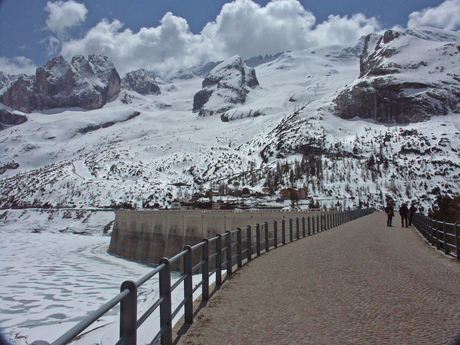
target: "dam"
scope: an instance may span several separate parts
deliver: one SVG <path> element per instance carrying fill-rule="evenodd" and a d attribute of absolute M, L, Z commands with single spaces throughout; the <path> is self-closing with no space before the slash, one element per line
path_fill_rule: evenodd
<path fill-rule="evenodd" d="M 131 211 L 124 210 L 115 212 L 115 218 L 109 250 L 111 254 L 134 260 L 157 264 L 162 257 L 171 257 L 182 251 L 185 245 L 193 245 L 200 242 L 205 238 L 210 238 L 229 230 L 270 222 L 286 220 L 318 215 L 323 213 L 316 211 L 253 210 L 233 210 L 229 211 L 213 210 L 199 210 L 181 211 L 165 210 Z"/>

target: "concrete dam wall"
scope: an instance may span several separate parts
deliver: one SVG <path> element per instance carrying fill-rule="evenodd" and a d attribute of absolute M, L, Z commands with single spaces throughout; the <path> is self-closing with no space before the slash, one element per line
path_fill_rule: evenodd
<path fill-rule="evenodd" d="M 249 225 L 261 224 L 269 222 L 301 218 L 320 214 L 319 212 L 270 210 L 250 211 L 169 211 L 115 211 L 116 215 L 110 244 L 109 252 L 126 258 L 153 263 L 157 264 L 162 257 L 171 257 L 182 251 L 185 245 L 193 245 L 200 242 L 205 238 L 211 238 L 228 230 L 234 230 L 238 228 L 243 228 Z"/>

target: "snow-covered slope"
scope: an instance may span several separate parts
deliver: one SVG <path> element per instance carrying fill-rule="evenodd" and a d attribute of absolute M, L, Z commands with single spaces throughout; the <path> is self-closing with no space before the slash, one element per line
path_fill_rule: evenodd
<path fill-rule="evenodd" d="M 206 76 L 202 83 L 202 90 L 196 93 L 194 97 L 193 112 L 199 112 L 199 116 L 205 116 L 219 114 L 224 122 L 238 118 L 254 116 L 251 110 L 248 114 L 243 114 L 235 109 L 235 105 L 244 104 L 251 89 L 259 85 L 254 69 L 248 67 L 240 56 L 233 56 L 215 67 Z"/>
<path fill-rule="evenodd" d="M 360 56 L 365 43 L 364 38 L 351 47 L 336 46 L 319 49 L 283 53 L 274 60 L 254 67 L 259 85 L 247 93 L 244 104 L 234 104 L 234 111 L 243 114 L 259 114 L 223 123 L 220 116 L 200 116 L 193 112 L 194 95 L 202 89 L 203 78 L 192 73 L 184 77 L 164 78 L 158 81 L 161 95 L 141 95 L 132 91 L 125 91 L 100 109 L 88 111 L 80 109 L 56 109 L 28 114 L 29 121 L 0 132 L 0 168 L 5 167 L 1 182 L 1 207 L 33 206 L 96 207 L 126 206 L 145 207 L 158 203 L 163 206 L 176 197 L 188 199 L 195 191 L 247 187 L 255 191 L 273 194 L 263 200 L 269 206 L 277 197 L 276 192 L 285 187 L 307 188 L 307 194 L 327 207 L 345 207 L 362 204 L 380 207 L 388 197 L 400 200 L 419 200 L 427 208 L 438 193 L 459 193 L 460 163 L 459 150 L 460 122 L 452 107 L 447 115 L 429 118 L 425 122 L 380 124 L 370 120 L 355 118 L 347 120 L 334 116 L 335 99 L 347 86 L 354 85 L 360 74 Z M 415 50 L 404 50 L 418 52 L 417 60 L 438 61 L 439 69 L 443 66 L 443 75 L 458 75 L 458 58 L 448 57 L 442 64 L 445 49 L 433 49 L 434 45 L 448 46 L 456 34 L 425 29 Z M 403 51 L 395 56 L 407 65 L 415 58 Z M 431 78 L 427 71 L 424 78 Z"/>
<path fill-rule="evenodd" d="M 336 106 L 335 113 L 339 116 L 347 119 L 357 116 L 374 120 L 385 123 L 408 123 L 427 120 L 434 114 L 447 114 L 459 111 L 460 87 L 460 71 L 458 66 L 460 59 L 460 34 L 425 28 L 415 30 L 397 31 L 390 30 L 381 35 L 372 34 L 366 37 L 364 50 L 360 60 L 360 75 L 354 82 L 343 88 L 335 99 Z"/>

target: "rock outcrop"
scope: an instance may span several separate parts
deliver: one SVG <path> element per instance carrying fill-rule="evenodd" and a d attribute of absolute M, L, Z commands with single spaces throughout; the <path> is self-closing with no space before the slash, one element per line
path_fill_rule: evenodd
<path fill-rule="evenodd" d="M 17 125 L 21 124 L 27 121 L 27 117 L 25 115 L 16 113 L 10 108 L 4 106 L 0 104 L 0 130 L 4 129 L 8 126 Z"/>
<path fill-rule="evenodd" d="M 225 113 L 239 104 L 244 104 L 247 96 L 251 89 L 259 85 L 254 69 L 248 67 L 240 56 L 235 56 L 218 65 L 210 71 L 202 83 L 202 90 L 195 94 L 194 99 L 193 112 L 199 112 L 199 116 L 205 116 L 219 114 L 225 118 Z"/>
<path fill-rule="evenodd" d="M 87 59 L 82 56 L 74 56 L 70 64 L 61 56 L 55 57 L 48 61 L 45 66 L 37 68 L 35 76 L 20 75 L 16 76 L 7 76 L 2 73 L 3 78 L 0 78 L 0 102 L 11 108 L 25 112 L 58 108 L 80 107 L 86 109 L 97 109 L 102 107 L 110 98 L 119 93 L 121 86 L 121 80 L 113 64 L 104 56 L 91 54 Z"/>
<path fill-rule="evenodd" d="M 434 29 L 427 28 L 418 30 L 396 31 L 390 30 L 381 35 L 371 34 L 366 37 L 364 49 L 360 59 L 360 74 L 358 79 L 351 85 L 345 87 L 334 100 L 335 105 L 334 114 L 342 118 L 349 119 L 355 117 L 370 119 L 383 123 L 406 123 L 422 121 L 436 115 L 441 115 L 460 111 L 460 74 L 450 73 L 451 69 L 446 65 L 457 64 L 460 56 L 460 45 L 456 39 L 460 39 L 460 35 L 442 35 Z"/>
<path fill-rule="evenodd" d="M 122 81 L 122 87 L 127 90 L 131 90 L 136 92 L 142 95 L 146 95 L 150 94 L 157 95 L 161 94 L 160 88 L 156 82 L 154 73 L 141 68 L 140 70 L 133 71 L 126 74 Z"/>

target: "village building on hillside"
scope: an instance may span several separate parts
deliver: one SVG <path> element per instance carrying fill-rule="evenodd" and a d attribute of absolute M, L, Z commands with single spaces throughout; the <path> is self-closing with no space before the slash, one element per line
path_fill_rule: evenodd
<path fill-rule="evenodd" d="M 183 202 L 180 201 L 176 199 L 171 203 L 171 210 L 193 210 L 194 208 L 194 207 L 193 203 Z"/>
<path fill-rule="evenodd" d="M 287 189 L 283 189 L 279 192 L 281 193 L 281 197 L 285 200 L 293 199 L 298 200 L 303 200 L 307 199 L 307 193 L 305 189 L 303 188 L 299 189 L 299 190 L 291 188 L 285 188 Z"/>

